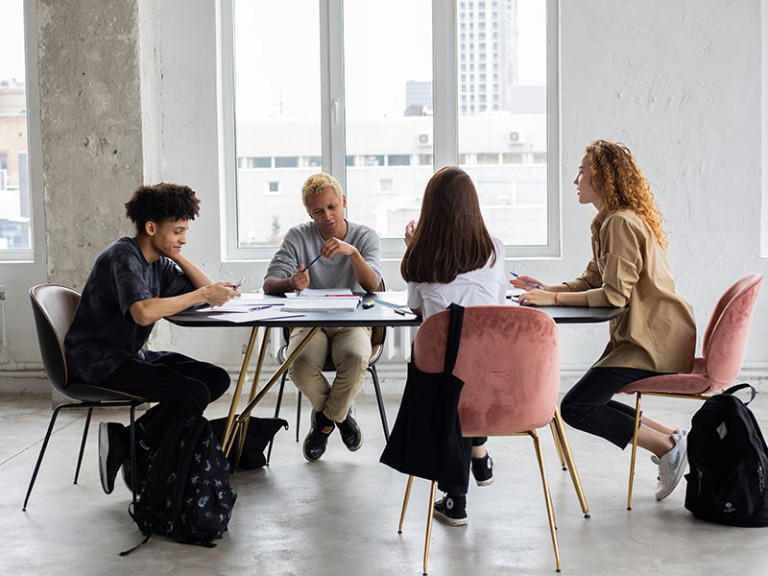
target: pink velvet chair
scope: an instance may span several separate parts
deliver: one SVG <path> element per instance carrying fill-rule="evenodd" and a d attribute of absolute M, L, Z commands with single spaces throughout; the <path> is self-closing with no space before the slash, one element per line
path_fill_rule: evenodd
<path fill-rule="evenodd" d="M 763 278 L 762 274 L 751 274 L 732 285 L 720 298 L 711 316 L 702 340 L 702 356 L 694 359 L 694 366 L 690 373 L 660 375 L 636 381 L 622 388 L 618 392 L 636 395 L 636 414 L 629 479 L 627 509 L 631 511 L 631 504 L 637 445 L 637 434 L 640 422 L 642 395 L 651 395 L 704 400 L 713 392 L 724 389 L 733 383 L 740 372 L 745 353 L 752 315 Z"/>
<path fill-rule="evenodd" d="M 559 334 L 556 324 L 547 313 L 532 308 L 501 306 L 472 306 L 465 309 L 461 340 L 454 375 L 464 381 L 458 408 L 463 436 L 493 436 L 526 435 L 532 437 L 538 460 L 558 572 L 560 563 L 553 506 L 545 473 L 540 443 L 536 430 L 551 423 L 556 413 L 560 379 L 559 365 L 560 361 Z M 412 360 L 422 372 L 441 373 L 443 369 L 449 320 L 448 311 L 432 315 L 419 328 L 414 339 Z M 436 482 L 431 482 L 423 567 L 426 575 L 435 497 Z M 400 521 L 401 533 L 413 479 L 409 475 Z"/>

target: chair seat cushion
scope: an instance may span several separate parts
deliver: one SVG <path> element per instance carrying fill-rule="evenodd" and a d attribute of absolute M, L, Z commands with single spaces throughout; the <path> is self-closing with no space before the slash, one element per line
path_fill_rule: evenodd
<path fill-rule="evenodd" d="M 62 391 L 69 399 L 86 402 L 108 402 L 113 401 L 118 402 L 143 401 L 143 399 L 130 394 L 77 382 L 70 382 Z"/>
<path fill-rule="evenodd" d="M 688 394 L 693 395 L 710 393 L 725 386 L 730 383 L 724 383 L 713 380 L 705 373 L 705 364 L 703 358 L 695 358 L 693 370 L 689 373 L 681 374 L 665 374 L 638 380 L 627 385 L 620 389 L 619 393 L 633 394 L 638 392 L 645 393 Z"/>

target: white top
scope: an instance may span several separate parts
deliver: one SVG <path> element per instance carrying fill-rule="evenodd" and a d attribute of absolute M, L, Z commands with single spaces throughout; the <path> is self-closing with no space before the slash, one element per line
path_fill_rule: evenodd
<path fill-rule="evenodd" d="M 451 283 L 425 283 L 407 282 L 407 305 L 414 310 L 420 308 L 424 319 L 431 315 L 447 308 L 452 302 L 463 306 L 486 305 L 505 305 L 507 282 L 504 267 L 504 244 L 497 238 L 493 238 L 496 255 L 495 263 L 491 265 L 493 261 L 493 255 L 483 267 L 472 271 L 460 274 Z"/>

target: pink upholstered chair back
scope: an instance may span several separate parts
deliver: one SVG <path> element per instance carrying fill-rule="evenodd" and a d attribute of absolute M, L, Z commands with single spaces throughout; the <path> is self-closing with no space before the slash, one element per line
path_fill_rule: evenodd
<path fill-rule="evenodd" d="M 751 319 L 763 277 L 761 274 L 752 274 L 734 283 L 720 298 L 711 316 L 702 340 L 702 358 L 705 363 L 705 372 L 711 380 L 724 385 L 730 385 L 736 378 L 742 367 L 751 323 Z"/>
<path fill-rule="evenodd" d="M 460 345 L 454 375 L 464 381 L 459 406 L 459 412 L 463 435 L 472 436 L 488 436 L 513 434 L 539 428 L 548 424 L 553 418 L 558 395 L 560 379 L 559 367 L 560 363 L 559 332 L 553 319 L 547 313 L 531 308 L 508 306 L 466 306 Z M 450 312 L 444 311 L 429 317 L 419 328 L 414 339 L 413 360 L 419 369 L 428 373 L 441 373 L 443 369 Z"/>

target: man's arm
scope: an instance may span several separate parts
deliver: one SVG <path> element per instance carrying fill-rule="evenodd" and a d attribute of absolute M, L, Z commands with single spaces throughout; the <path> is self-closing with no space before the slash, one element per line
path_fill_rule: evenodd
<path fill-rule="evenodd" d="M 324 258 L 329 258 L 335 254 L 342 254 L 348 257 L 354 270 L 357 282 L 362 288 L 368 292 L 372 292 L 376 290 L 379 284 L 379 277 L 367 262 L 356 247 L 339 239 L 334 237 L 325 242 L 321 248 L 320 253 Z"/>
<path fill-rule="evenodd" d="M 155 298 L 147 299 L 136 302 L 130 306 L 129 311 L 134 322 L 142 326 L 146 326 L 162 318 L 175 314 L 195 305 L 206 303 L 211 306 L 221 306 L 234 297 L 241 295 L 234 289 L 231 282 L 219 282 L 207 285 L 190 292 L 176 296 L 164 298 Z"/>

